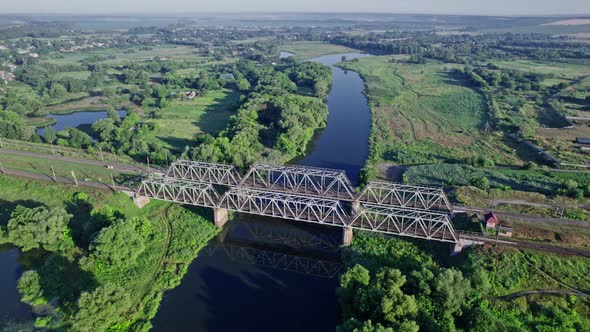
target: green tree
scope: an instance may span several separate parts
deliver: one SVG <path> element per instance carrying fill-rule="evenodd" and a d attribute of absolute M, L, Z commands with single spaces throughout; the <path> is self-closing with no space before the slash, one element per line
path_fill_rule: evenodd
<path fill-rule="evenodd" d="M 132 222 L 122 220 L 114 224 L 101 230 L 92 242 L 90 246 L 91 257 L 98 262 L 104 263 L 114 267 L 127 266 L 132 265 L 140 254 L 144 251 L 145 247 L 144 243 Z"/>
<path fill-rule="evenodd" d="M 120 123 L 121 120 L 119 115 L 116 109 L 111 105 L 109 105 L 107 109 L 108 118 L 109 118 L 116 124 Z"/>
<path fill-rule="evenodd" d="M 46 142 L 51 143 L 56 142 L 54 141 L 58 138 L 57 137 L 55 130 L 54 131 L 53 127 L 49 126 L 50 127 L 45 127 L 44 132 L 44 137 L 46 141 Z"/>
<path fill-rule="evenodd" d="M 418 331 L 418 326 L 413 320 L 418 311 L 416 302 L 414 296 L 404 294 L 401 288 L 406 282 L 406 279 L 398 269 L 386 268 L 380 271 L 376 277 L 376 288 L 380 290 L 380 295 L 381 299 L 380 308 L 384 320 L 388 322 L 398 330 L 402 328 L 407 331 Z"/>
<path fill-rule="evenodd" d="M 246 92 L 250 90 L 251 88 L 251 84 L 246 79 L 242 78 L 236 81 L 236 87 L 239 91 Z"/>
<path fill-rule="evenodd" d="M 76 128 L 72 128 L 71 130 L 70 128 L 70 145 L 74 147 L 82 148 L 86 148 L 92 145 L 92 138 L 87 134 L 84 132 Z"/>
<path fill-rule="evenodd" d="M 47 303 L 46 299 L 45 299 L 41 284 L 40 276 L 38 272 L 34 270 L 30 270 L 24 272 L 18 281 L 18 289 L 21 296 L 22 301 L 33 306 Z"/>
<path fill-rule="evenodd" d="M 374 326 L 371 320 L 365 321 L 360 321 L 354 318 L 349 319 L 341 325 L 336 328 L 336 332 L 394 332 L 393 328 L 387 328 L 382 325 L 378 323 Z"/>
<path fill-rule="evenodd" d="M 67 89 L 62 85 L 58 83 L 53 83 L 50 88 L 48 92 L 49 96 L 53 98 L 60 98 L 66 95 L 67 93 Z"/>
<path fill-rule="evenodd" d="M 122 319 L 120 318 L 130 309 L 131 301 L 129 294 L 123 289 L 113 284 L 106 284 L 91 292 L 86 292 L 82 293 L 78 301 L 78 310 L 74 317 L 73 322 L 74 329 L 80 331 L 87 331 L 92 332 L 101 331 L 105 331 L 114 324 Z"/>
<path fill-rule="evenodd" d="M 364 267 L 357 264 L 345 272 L 340 278 L 340 286 L 338 290 L 338 294 L 340 298 L 341 306 L 345 317 L 351 317 L 355 309 L 354 306 L 354 298 L 360 288 L 368 286 L 370 279 L 369 271 Z"/>
<path fill-rule="evenodd" d="M 435 290 L 434 295 L 443 308 L 448 312 L 452 314 L 456 313 L 461 314 L 462 312 L 462 307 L 471 289 L 470 281 L 464 278 L 461 271 L 453 269 L 445 269 L 437 278 L 435 284 Z"/>
<path fill-rule="evenodd" d="M 103 88 L 103 93 L 102 91 L 103 96 L 109 98 L 115 95 L 116 91 L 114 87 L 113 87 L 108 86 Z"/>
<path fill-rule="evenodd" d="M 68 214 L 63 208 L 55 208 L 49 209 L 43 206 L 35 208 L 28 208 L 21 206 L 17 206 L 13 212 L 7 226 L 9 241 L 20 248 L 24 251 L 28 251 L 37 248 L 42 248 L 49 251 L 58 252 L 64 252 L 73 248 L 74 244 L 70 234 L 68 223 L 72 216 Z"/>
<path fill-rule="evenodd" d="M 473 178 L 469 181 L 471 185 L 481 189 L 486 190 L 490 188 L 490 181 L 485 177 L 476 177 L 478 178 Z"/>

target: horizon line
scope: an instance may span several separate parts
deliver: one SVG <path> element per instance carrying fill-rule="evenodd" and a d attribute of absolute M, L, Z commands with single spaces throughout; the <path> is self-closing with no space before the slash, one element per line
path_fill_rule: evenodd
<path fill-rule="evenodd" d="M 309 11 L 252 11 L 248 10 L 234 11 L 218 11 L 184 12 L 180 11 L 156 12 L 127 12 L 123 11 L 119 12 L 28 12 L 0 12 L 0 16 L 15 15 L 72 15 L 95 16 L 161 16 L 181 16 L 204 15 L 222 15 L 257 14 L 262 15 L 275 14 L 301 14 L 305 15 L 322 14 L 356 14 L 379 15 L 407 15 L 450 16 L 469 16 L 492 17 L 536 17 L 540 18 L 563 17 L 581 17 L 590 18 L 590 13 L 570 13 L 548 14 L 526 14 L 518 13 L 508 14 L 486 13 L 443 13 L 421 12 L 414 12 L 394 11 L 390 12 L 362 11 L 331 11 L 327 10 Z"/>

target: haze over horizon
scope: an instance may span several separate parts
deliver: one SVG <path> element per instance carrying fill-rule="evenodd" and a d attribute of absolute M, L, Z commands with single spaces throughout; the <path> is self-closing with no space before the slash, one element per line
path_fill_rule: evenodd
<path fill-rule="evenodd" d="M 203 1 L 169 0 L 165 1 L 149 0 L 113 0 L 91 1 L 69 0 L 22 0 L 0 4 L 0 14 L 12 14 L 16 13 L 31 14 L 126 14 L 133 13 L 156 14 L 187 14 L 220 12 L 235 13 L 244 12 L 253 13 L 258 12 L 262 13 L 341 12 L 420 14 L 508 15 L 512 16 L 517 15 L 529 16 L 538 15 L 548 16 L 553 15 L 585 15 L 590 14 L 590 0 L 566 0 L 560 1 L 538 0 L 523 0 L 519 1 L 507 0 L 498 0 L 493 2 L 478 0 L 429 0 L 401 1 L 379 0 L 350 1 L 326 0 L 321 1 L 313 0 L 300 0 L 292 2 L 279 2 L 275 0 L 253 0 L 245 1 L 235 0 Z"/>

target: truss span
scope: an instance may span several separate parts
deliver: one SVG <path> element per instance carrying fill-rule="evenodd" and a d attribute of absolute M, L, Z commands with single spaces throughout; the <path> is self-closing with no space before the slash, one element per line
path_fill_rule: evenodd
<path fill-rule="evenodd" d="M 206 207 L 216 207 L 219 197 L 212 184 L 204 183 L 199 183 L 182 179 L 172 178 L 153 175 L 142 181 L 137 193 L 141 196 L 150 197 L 155 199 L 173 202 L 183 204 L 187 204 Z"/>
<path fill-rule="evenodd" d="M 358 229 L 384 233 L 388 234 L 454 243 L 458 242 L 458 236 L 449 218 L 448 214 L 436 212 L 396 207 L 387 207 L 376 205 L 364 204 L 360 211 L 350 223 L 350 227 Z"/>
<path fill-rule="evenodd" d="M 358 198 L 360 202 L 379 205 L 394 206 L 427 210 L 432 210 L 451 211 L 452 207 L 446 196 L 443 189 L 439 187 L 417 186 L 386 182 L 376 181 L 371 181 L 361 193 Z"/>
<path fill-rule="evenodd" d="M 327 198 L 333 198 L 351 201 L 355 199 L 355 191 L 353 186 L 343 170 L 338 170 L 303 166 L 285 165 L 277 165 L 255 164 L 244 177 L 240 185 L 244 187 L 259 188 L 269 190 Z"/>
<path fill-rule="evenodd" d="M 166 175 L 170 177 L 211 184 L 231 186 L 238 185 L 241 181 L 240 175 L 233 165 L 218 163 L 213 163 L 196 161 L 182 160 L 178 160 L 172 163 Z"/>
<path fill-rule="evenodd" d="M 294 220 L 320 224 L 332 225 L 341 227 L 346 226 L 348 217 L 338 200 L 320 198 L 254 189 L 238 187 L 240 188 L 233 188 L 226 192 L 218 206 L 218 207 L 239 212 Z"/>

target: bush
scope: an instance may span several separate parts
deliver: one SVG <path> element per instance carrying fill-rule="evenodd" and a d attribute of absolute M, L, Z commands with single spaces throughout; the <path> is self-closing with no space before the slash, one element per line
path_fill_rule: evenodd
<path fill-rule="evenodd" d="M 87 202 L 89 198 L 89 197 L 86 193 L 82 192 L 78 192 L 74 194 L 74 199 L 79 202 Z"/>

